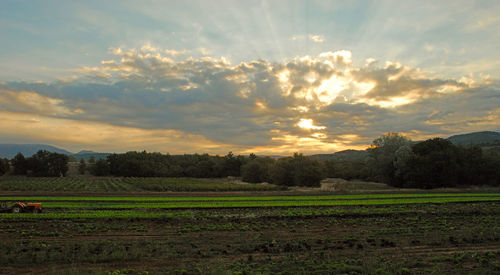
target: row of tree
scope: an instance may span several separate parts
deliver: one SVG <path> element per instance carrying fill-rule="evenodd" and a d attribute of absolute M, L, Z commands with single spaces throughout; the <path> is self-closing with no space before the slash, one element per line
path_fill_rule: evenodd
<path fill-rule="evenodd" d="M 360 179 L 387 183 L 399 187 L 424 188 L 450 187 L 460 185 L 500 185 L 500 152 L 484 153 L 480 147 L 467 147 L 457 146 L 444 139 L 436 138 L 417 143 L 397 133 L 389 133 L 374 140 L 365 157 L 361 159 L 317 161 L 297 153 L 290 157 L 275 159 L 267 157 L 259 157 L 253 154 L 249 156 L 235 156 L 230 152 L 224 156 L 211 156 L 207 154 L 176 155 L 142 152 L 129 152 L 122 154 L 111 154 L 106 159 L 92 160 L 87 164 L 82 160 L 78 168 L 82 174 L 87 171 L 96 176 L 152 177 L 194 177 L 198 178 L 241 177 L 244 181 L 254 183 L 265 182 L 290 186 L 318 186 L 324 177 L 332 177 L 348 179 Z M 64 176 L 68 170 L 68 156 L 42 150 L 27 159 L 21 154 L 16 155 L 10 162 L 14 174 L 40 176 Z M 10 170 L 9 161 L 5 159 L 0 159 L 0 174 Z"/>
<path fill-rule="evenodd" d="M 283 185 L 319 186 L 324 174 L 321 163 L 297 153 L 291 157 L 281 158 L 277 161 L 268 157 L 259 157 L 254 154 L 247 156 L 235 156 L 230 152 L 224 156 L 211 156 L 207 154 L 181 155 L 173 155 L 157 153 L 150 153 L 145 152 L 129 152 L 122 154 L 112 154 L 107 157 L 88 164 L 81 159 L 79 169 L 81 174 L 87 170 L 94 175 L 101 176 L 146 177 L 192 177 L 199 178 L 242 177 L 243 181 L 253 183 L 268 182 Z"/>
<path fill-rule="evenodd" d="M 10 171 L 10 166 L 11 164 L 13 168 L 13 174 L 18 175 L 27 175 L 45 177 L 54 177 L 65 176 L 68 170 L 68 156 L 66 155 L 48 151 L 44 150 L 40 150 L 35 154 L 30 157 L 25 158 L 23 154 L 19 153 L 9 162 L 4 166 L 6 168 L 4 172 Z"/>
<path fill-rule="evenodd" d="M 387 183 L 392 186 L 414 188 L 431 188 L 461 186 L 481 185 L 500 186 L 500 154 L 496 152 L 484 152 L 479 146 L 458 146 L 445 139 L 435 138 L 420 142 L 414 142 L 407 138 L 396 133 L 389 133 L 374 140 L 366 158 L 354 160 L 332 160 L 324 162 L 326 177 L 337 177 L 347 179 L 360 179 Z"/>

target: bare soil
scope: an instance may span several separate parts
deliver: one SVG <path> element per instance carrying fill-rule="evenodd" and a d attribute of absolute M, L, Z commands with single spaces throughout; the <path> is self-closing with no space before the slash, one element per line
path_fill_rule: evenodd
<path fill-rule="evenodd" d="M 108 219 L 33 221 L 0 221 L 1 274 L 20 274 L 105 272 L 119 270 L 133 275 L 147 270 L 150 274 L 167 273 L 196 273 L 245 272 L 256 271 L 273 273 L 282 271 L 290 274 L 300 270 L 310 273 L 373 273 L 381 271 L 400 274 L 407 272 L 419 274 L 431 273 L 499 273 L 500 259 L 500 203 L 477 203 L 472 204 L 451 204 L 432 207 L 432 211 L 427 211 L 425 205 L 413 214 L 394 214 L 310 216 L 287 217 L 283 216 L 259 217 L 259 210 L 245 209 L 228 209 L 226 217 L 185 218 L 160 220 L 138 219 Z M 242 211 L 256 211 L 255 218 L 240 218 L 237 214 Z M 119 256 L 113 256 L 114 251 L 120 251 Z M 16 258 L 8 253 L 18 253 Z M 108 246 L 115 247 L 108 251 Z"/>

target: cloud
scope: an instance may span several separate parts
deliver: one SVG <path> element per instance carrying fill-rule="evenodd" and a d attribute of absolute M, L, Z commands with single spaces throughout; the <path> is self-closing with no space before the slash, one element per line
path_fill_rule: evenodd
<path fill-rule="evenodd" d="M 475 21 L 465 25 L 464 30 L 467 32 L 472 32 L 482 30 L 491 26 L 493 26 L 497 25 L 500 20 L 497 15 L 483 15 Z"/>
<path fill-rule="evenodd" d="M 83 113 L 84 111 L 80 109 L 70 109 L 64 106 L 64 100 L 41 95 L 35 92 L 25 91 L 9 91 L 0 89 L 0 110 L 6 110 L 30 112 L 30 113 L 57 116 L 65 116 L 79 114 Z"/>
<path fill-rule="evenodd" d="M 386 131 L 403 132 L 415 138 L 453 133 L 453 128 L 461 132 L 483 128 L 498 129 L 499 84 L 494 78 L 482 83 L 436 77 L 420 70 L 394 62 L 387 62 L 381 67 L 375 59 L 368 59 L 366 65 L 358 66 L 353 62 L 352 53 L 347 50 L 325 52 L 315 56 L 301 56 L 281 63 L 262 60 L 254 60 L 233 64 L 224 57 L 187 58 L 178 60 L 167 50 L 147 44 L 139 49 L 113 48 L 111 57 L 94 66 L 75 69 L 76 79 L 46 83 L 14 82 L 0 83 L 0 112 L 8 112 L 8 117 L 25 116 L 17 121 L 31 121 L 25 124 L 22 136 L 27 140 L 32 120 L 37 116 L 42 117 L 47 129 L 54 124 L 53 142 L 84 143 L 60 132 L 68 131 L 63 125 L 80 125 L 94 136 L 99 137 L 99 131 L 108 138 L 87 138 L 101 148 L 112 145 L 111 138 L 118 136 L 137 136 L 136 141 L 123 141 L 122 148 L 127 144 L 137 144 L 142 137 L 147 149 L 173 152 L 179 148 L 192 152 L 224 153 L 228 151 L 285 154 L 296 151 L 315 153 L 367 146 L 375 138 Z M 41 137 L 38 131 L 32 133 L 33 138 L 50 139 L 49 134 Z M 193 144 L 192 150 L 187 150 L 189 141 Z M 111 135 L 115 130 L 121 135 Z"/>
<path fill-rule="evenodd" d="M 459 90 L 468 87 L 468 84 L 451 79 L 444 79 L 428 77 L 426 74 L 417 69 L 405 66 L 395 62 L 387 62 L 384 68 L 376 68 L 368 67 L 357 69 L 352 71 L 353 79 L 358 82 L 365 83 L 372 83 L 373 87 L 368 91 L 359 97 L 357 101 L 373 105 L 378 105 L 384 107 L 392 107 L 407 104 L 429 97 L 435 97 L 442 93 Z"/>
<path fill-rule="evenodd" d="M 230 145 L 217 143 L 207 139 L 202 136 L 187 134 L 177 130 L 166 130 L 162 129 L 150 130 L 131 127 L 122 127 L 98 122 L 61 119 L 24 113 L 16 113 L 0 111 L 0 118 L 3 122 L 0 131 L 0 135 L 17 139 L 65 145 L 69 150 L 77 151 L 81 148 L 93 148 L 98 150 L 122 152 L 132 150 L 143 150 L 168 152 L 176 154 L 190 153 L 194 151 L 199 152 L 211 152 L 222 149 L 227 152 L 232 149 Z"/>
<path fill-rule="evenodd" d="M 163 51 L 168 55 L 175 56 L 173 57 L 177 56 L 189 54 L 191 52 L 188 50 L 176 50 L 170 49 L 172 50 L 166 49 Z"/>
<path fill-rule="evenodd" d="M 322 43 L 325 41 L 325 37 L 322 35 L 315 34 L 311 34 L 307 36 L 305 35 L 293 35 L 291 38 L 291 40 L 296 41 L 302 41 L 309 40 L 314 42 L 315 43 Z"/>
<path fill-rule="evenodd" d="M 325 39 L 324 36 L 320 35 L 311 35 L 313 34 L 309 35 L 309 39 L 316 43 L 323 43 Z"/>

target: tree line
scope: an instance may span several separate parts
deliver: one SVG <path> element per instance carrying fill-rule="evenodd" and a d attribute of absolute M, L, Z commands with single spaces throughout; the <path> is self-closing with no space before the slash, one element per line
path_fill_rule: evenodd
<path fill-rule="evenodd" d="M 322 164 L 318 161 L 312 160 L 304 155 L 296 153 L 290 157 L 281 158 L 277 160 L 269 157 L 260 157 L 253 154 L 247 156 L 235 155 L 231 152 L 224 156 L 213 156 L 206 154 L 171 155 L 167 154 L 131 151 L 123 154 L 111 154 L 105 159 L 96 160 L 92 158 L 87 162 L 82 159 L 77 167 L 80 174 L 88 173 L 97 176 L 140 177 L 183 177 L 206 178 L 241 177 L 243 181 L 254 183 L 266 182 L 288 186 L 296 185 L 309 186 L 319 186 L 323 175 Z M 42 150 L 27 159 L 20 152 L 9 162 L 13 169 L 12 173 L 16 175 L 41 176 L 51 177 L 56 176 L 65 176 L 68 170 L 68 156 Z M 0 164 L 5 163 L 6 167 L 2 174 L 10 170 L 8 160 L 4 159 Z"/>
<path fill-rule="evenodd" d="M 42 177 L 59 177 L 66 176 L 68 169 L 68 156 L 64 154 L 61 154 L 44 150 L 39 150 L 38 152 L 30 157 L 26 158 L 22 153 L 18 153 L 14 158 L 10 160 L 4 159 L 0 161 L 0 171 L 2 175 L 10 171 L 12 165 L 12 173 L 16 175 L 26 175 Z"/>
<path fill-rule="evenodd" d="M 485 152 L 478 146 L 463 146 L 455 145 L 448 140 L 440 138 L 434 138 L 419 142 L 414 142 L 398 133 L 389 133 L 374 140 L 368 150 L 367 158 L 347 161 L 324 161 L 326 177 L 337 177 L 347 179 L 360 179 L 387 183 L 392 186 L 406 188 L 431 188 L 480 185 L 500 186 L 500 153 L 495 151 Z"/>
<path fill-rule="evenodd" d="M 297 152 L 293 156 L 276 159 L 251 154 L 247 156 L 235 155 L 231 152 L 224 156 L 201 154 L 174 155 L 148 152 L 130 152 L 110 155 L 105 159 L 86 161 L 81 159 L 78 169 L 81 174 L 88 172 L 96 176 L 145 177 L 186 177 L 205 178 L 240 177 L 243 181 L 253 183 L 265 182 L 288 186 L 319 186 L 321 180 L 327 177 L 348 179 L 359 179 L 386 183 L 392 186 L 407 188 L 430 188 L 478 185 L 500 186 L 500 153 L 493 151 L 485 153 L 479 146 L 458 146 L 445 139 L 435 138 L 420 142 L 414 142 L 398 133 L 388 133 L 374 140 L 368 150 L 365 158 L 345 160 L 314 160 Z M 68 156 L 42 150 L 27 159 L 20 153 L 11 160 L 0 159 L 0 173 L 3 174 L 12 169 L 13 174 L 37 176 L 65 176 L 68 170 Z"/>
<path fill-rule="evenodd" d="M 269 157 L 260 157 L 253 154 L 247 156 L 235 155 L 231 152 L 224 156 L 212 156 L 207 154 L 175 155 L 156 153 L 144 152 L 129 152 L 122 154 L 111 154 L 105 159 L 98 160 L 89 168 L 91 173 L 97 176 L 149 177 L 187 177 L 204 178 L 241 177 L 243 181 L 253 183 L 265 182 L 283 185 L 319 186 L 323 175 L 321 163 L 296 152 L 292 157 L 281 158 L 277 160 Z M 82 160 L 79 165 L 83 167 Z"/>

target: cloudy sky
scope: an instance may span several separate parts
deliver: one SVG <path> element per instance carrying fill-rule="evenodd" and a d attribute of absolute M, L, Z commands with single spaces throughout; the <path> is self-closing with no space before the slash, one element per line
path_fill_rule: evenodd
<path fill-rule="evenodd" d="M 0 7 L 0 143 L 44 143 L 75 151 L 83 149 L 120 152 L 132 150 L 158 151 L 164 153 L 199 153 L 224 154 L 228 152 L 287 155 L 297 151 L 308 154 L 333 152 L 349 148 L 364 149 L 377 137 L 386 132 L 400 132 L 415 140 L 483 130 L 500 131 L 500 1 L 247 1 L 38 1 L 2 0 Z"/>

